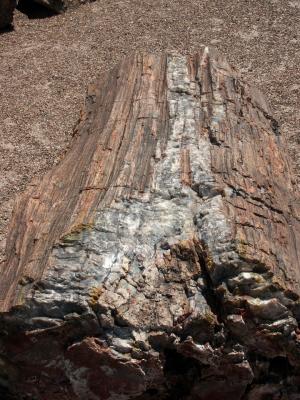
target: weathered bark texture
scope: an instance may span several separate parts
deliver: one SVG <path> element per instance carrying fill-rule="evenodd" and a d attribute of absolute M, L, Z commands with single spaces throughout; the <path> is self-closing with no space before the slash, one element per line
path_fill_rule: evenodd
<path fill-rule="evenodd" d="M 3 29 L 7 28 L 12 24 L 13 20 L 13 13 L 16 6 L 16 0 L 0 0 L 0 30 Z"/>
<path fill-rule="evenodd" d="M 236 70 L 211 49 L 189 57 L 174 55 L 136 55 L 125 60 L 89 89 L 85 109 L 74 135 L 73 145 L 59 164 L 40 181 L 35 182 L 17 201 L 7 242 L 7 258 L 1 270 L 1 342 L 2 386 L 29 399 L 48 400 L 168 399 L 233 400 L 299 399 L 300 369 L 300 348 L 298 322 L 300 318 L 299 213 L 299 198 L 294 190 L 291 173 L 282 148 L 280 133 L 263 96 L 244 82 Z"/>

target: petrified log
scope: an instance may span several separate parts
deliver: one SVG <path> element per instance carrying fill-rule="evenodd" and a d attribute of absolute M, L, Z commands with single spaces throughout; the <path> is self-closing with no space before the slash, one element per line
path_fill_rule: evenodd
<path fill-rule="evenodd" d="M 104 75 L 88 92 L 85 109 L 74 135 L 73 145 L 59 164 L 40 180 L 34 182 L 16 202 L 7 243 L 6 258 L 1 270 L 1 379 L 3 390 L 29 399 L 48 400 L 169 399 L 228 400 L 299 399 L 300 369 L 300 348 L 298 324 L 300 318 L 299 213 L 299 197 L 294 188 L 292 174 L 285 156 L 278 127 L 263 96 L 243 81 L 238 72 L 213 50 L 206 49 L 201 53 L 187 57 L 176 55 L 135 55 Z"/>
<path fill-rule="evenodd" d="M 13 20 L 13 13 L 16 6 L 16 0 L 0 0 L 0 30 L 7 28 L 12 24 Z"/>

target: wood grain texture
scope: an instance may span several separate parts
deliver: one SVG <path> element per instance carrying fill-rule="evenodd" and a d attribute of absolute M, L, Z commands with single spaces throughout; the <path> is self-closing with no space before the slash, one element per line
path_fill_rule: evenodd
<path fill-rule="evenodd" d="M 24 369 L 16 389 L 39 399 L 131 399 L 173 398 L 194 399 L 265 399 L 281 390 L 282 398 L 296 399 L 300 374 L 300 352 L 298 324 L 300 319 L 299 210 L 299 194 L 295 190 L 280 131 L 262 94 L 244 82 L 240 74 L 212 49 L 190 56 L 137 54 L 125 60 L 89 88 L 84 109 L 74 133 L 74 142 L 59 164 L 39 181 L 33 183 L 16 202 L 7 243 L 6 260 L 1 266 L 0 293 L 3 329 L 11 333 L 5 338 L 1 357 L 16 366 L 20 362 Z M 38 376 L 39 384 L 33 387 L 28 377 Z M 14 382 L 13 373 L 9 376 L 7 386 Z M 53 354 L 43 350 L 49 346 Z M 289 377 L 282 371 L 289 368 Z"/>
<path fill-rule="evenodd" d="M 4 310 L 17 303 L 18 293 L 17 285 L 23 277 L 30 282 L 41 278 L 46 268 L 52 247 L 62 237 L 77 227 L 93 224 L 93 212 L 99 208 L 109 206 L 113 200 L 145 192 L 151 178 L 151 163 L 159 137 L 162 142 L 162 153 L 167 133 L 165 126 L 167 122 L 166 105 L 163 91 L 165 83 L 163 78 L 166 60 L 158 60 L 153 57 L 136 56 L 132 59 L 125 60 L 121 65 L 102 78 L 97 87 L 90 87 L 87 97 L 86 107 L 81 116 L 82 120 L 74 133 L 74 143 L 60 164 L 46 175 L 40 183 L 33 183 L 29 189 L 18 201 L 14 211 L 11 226 L 18 225 L 17 229 L 11 229 L 7 241 L 7 260 L 3 267 L 4 277 L 1 281 L 1 298 Z"/>

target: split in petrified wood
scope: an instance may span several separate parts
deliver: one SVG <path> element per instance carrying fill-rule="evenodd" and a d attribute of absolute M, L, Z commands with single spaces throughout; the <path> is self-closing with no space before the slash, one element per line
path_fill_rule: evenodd
<path fill-rule="evenodd" d="M 189 399 L 226 399 L 263 400 L 267 398 L 297 400 L 300 382 L 300 349 L 298 323 L 300 318 L 299 197 L 295 190 L 277 124 L 263 96 L 243 81 L 238 72 L 213 50 L 206 49 L 200 53 L 187 57 L 176 55 L 136 55 L 126 59 L 89 89 L 85 109 L 74 135 L 74 143 L 60 163 L 41 180 L 33 183 L 17 201 L 7 242 L 6 261 L 2 264 L 0 290 L 2 315 L 1 362 L 5 368 L 0 380 L 6 389 L 38 400 Z"/>

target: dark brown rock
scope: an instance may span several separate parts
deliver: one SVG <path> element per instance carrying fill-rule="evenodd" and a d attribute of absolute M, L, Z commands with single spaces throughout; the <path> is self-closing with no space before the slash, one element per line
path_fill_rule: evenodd
<path fill-rule="evenodd" d="M 26 0 L 34 3 L 38 3 L 47 8 L 57 13 L 62 13 L 68 9 L 76 8 L 77 7 L 85 3 L 87 3 L 95 1 L 96 0 Z"/>
<path fill-rule="evenodd" d="M 0 30 L 5 29 L 10 27 L 13 21 L 13 13 L 16 6 L 16 0 L 1 0 L 0 3 Z"/>
<path fill-rule="evenodd" d="M 3 370 L 1 382 L 10 391 L 40 400 L 175 399 L 219 400 L 226 399 L 297 399 L 300 379 L 299 304 L 300 282 L 299 253 L 299 194 L 295 192 L 292 174 L 285 156 L 283 139 L 263 96 L 243 81 L 238 72 L 213 50 L 207 49 L 188 58 L 177 55 L 136 55 L 125 60 L 91 87 L 70 149 L 60 163 L 39 182 L 34 182 L 18 200 L 13 214 L 0 287 L 2 332 L 0 353 Z"/>

